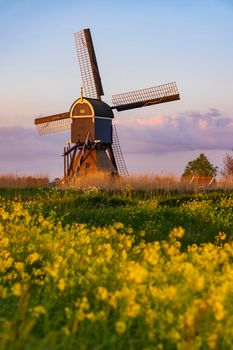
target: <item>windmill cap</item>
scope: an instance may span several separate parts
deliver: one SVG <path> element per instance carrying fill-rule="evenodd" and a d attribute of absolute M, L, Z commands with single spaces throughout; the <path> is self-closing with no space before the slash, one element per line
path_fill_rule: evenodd
<path fill-rule="evenodd" d="M 70 112 L 75 109 L 74 108 L 74 107 L 80 104 L 84 104 L 88 102 L 90 102 L 89 103 L 93 109 L 94 113 L 94 116 L 97 116 L 107 118 L 114 118 L 114 115 L 112 110 L 110 106 L 106 103 L 100 100 L 84 97 L 82 98 L 80 98 L 73 103 L 71 107 Z"/>

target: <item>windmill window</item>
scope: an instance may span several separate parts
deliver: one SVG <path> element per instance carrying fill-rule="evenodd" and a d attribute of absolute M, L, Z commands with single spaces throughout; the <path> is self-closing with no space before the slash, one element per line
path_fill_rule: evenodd
<path fill-rule="evenodd" d="M 90 163 L 88 161 L 86 164 L 86 168 L 90 168 Z"/>

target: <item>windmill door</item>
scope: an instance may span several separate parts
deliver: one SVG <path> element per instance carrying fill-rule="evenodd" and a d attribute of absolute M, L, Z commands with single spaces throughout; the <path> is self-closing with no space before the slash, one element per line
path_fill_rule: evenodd
<path fill-rule="evenodd" d="M 71 142 L 74 143 L 84 143 L 88 137 L 89 140 L 92 141 L 94 140 L 94 125 L 93 118 L 91 117 L 75 117 L 77 118 L 73 118 L 71 128 Z"/>

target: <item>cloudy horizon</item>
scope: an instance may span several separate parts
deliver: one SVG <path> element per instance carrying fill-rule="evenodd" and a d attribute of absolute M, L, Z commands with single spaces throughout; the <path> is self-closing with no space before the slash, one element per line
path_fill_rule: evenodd
<path fill-rule="evenodd" d="M 233 129 L 233 118 L 222 115 L 221 111 L 211 108 L 204 113 L 190 111 L 173 117 L 164 115 L 157 115 L 145 118 L 138 118 L 116 117 L 115 121 L 122 149 L 129 171 L 135 173 L 149 172 L 154 173 L 177 173 L 179 176 L 183 171 L 187 162 L 195 158 L 202 152 L 206 154 L 214 165 L 221 167 L 225 153 L 230 153 L 233 147 L 232 139 Z M 69 140 L 70 135 L 68 131 L 54 134 L 50 134 L 42 136 L 38 135 L 36 128 L 25 128 L 21 126 L 7 127 L 0 127 L 0 163 L 1 173 L 34 174 L 48 174 L 50 178 L 62 176 L 63 170 L 63 161 L 61 156 L 63 148 Z"/>

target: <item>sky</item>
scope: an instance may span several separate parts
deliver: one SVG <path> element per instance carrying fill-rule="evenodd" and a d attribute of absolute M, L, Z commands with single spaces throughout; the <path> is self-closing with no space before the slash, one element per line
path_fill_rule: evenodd
<path fill-rule="evenodd" d="M 81 1 L 77 0 L 0 0 L 0 173 L 33 174 L 47 174 L 51 177 L 62 176 L 63 170 L 62 149 L 71 136 L 67 133 L 39 136 L 33 124 L 36 117 L 59 113 L 68 111 L 71 105 L 80 95 L 81 79 L 74 41 L 74 32 L 90 27 L 105 94 L 103 100 L 111 105 L 112 94 L 139 89 L 176 81 L 182 100 L 118 113 L 114 113 L 121 145 L 129 171 L 139 173 L 145 172 L 181 174 L 189 160 L 196 158 L 201 152 L 205 153 L 213 164 L 221 167 L 225 153 L 231 152 L 233 145 L 233 13 L 233 0 L 98 0 Z"/>

